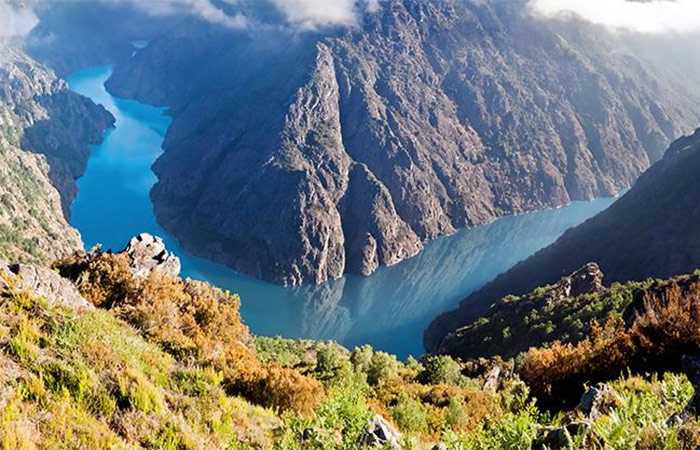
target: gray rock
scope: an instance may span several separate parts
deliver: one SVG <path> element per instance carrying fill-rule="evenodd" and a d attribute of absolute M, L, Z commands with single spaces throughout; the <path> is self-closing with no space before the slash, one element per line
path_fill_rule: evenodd
<path fill-rule="evenodd" d="M 361 432 L 357 442 L 358 446 L 376 446 L 393 450 L 401 450 L 401 444 L 402 436 L 389 422 L 384 419 L 381 415 L 377 414 L 371 419 L 370 419 Z"/>
<path fill-rule="evenodd" d="M 490 371 L 486 377 L 483 387 L 484 390 L 494 390 L 494 391 L 498 388 L 502 371 L 502 369 L 498 366 L 494 366 Z"/>
<path fill-rule="evenodd" d="M 63 278 L 53 270 L 33 265 L 21 264 L 10 264 L 0 261 L 0 294 L 6 292 L 11 284 L 14 290 L 27 290 L 33 295 L 44 298 L 52 306 L 61 306 L 74 309 L 94 309 L 93 305 L 80 295 L 76 287 L 69 281 Z"/>
<path fill-rule="evenodd" d="M 600 383 L 595 386 L 587 390 L 582 396 L 579 403 L 579 408 L 589 419 L 594 420 L 605 414 L 610 404 L 614 402 L 617 395 L 616 391 L 609 385 L 604 383 Z"/>
<path fill-rule="evenodd" d="M 153 271 L 157 271 L 167 276 L 176 277 L 180 275 L 181 265 L 179 258 L 168 252 L 162 238 L 145 233 L 143 233 L 130 240 L 123 252 L 127 254 L 131 260 L 130 267 L 135 277 L 141 277 L 146 276 Z"/>
<path fill-rule="evenodd" d="M 682 356 L 682 367 L 684 372 L 694 387 L 695 392 L 688 406 L 692 411 L 700 411 L 700 395 L 697 394 L 700 392 L 700 355 L 696 354 Z"/>
<path fill-rule="evenodd" d="M 166 151 L 153 166 L 159 180 L 152 193 L 157 219 L 189 249 L 252 275 L 284 284 L 319 283 L 351 271 L 367 275 L 383 264 L 392 264 L 414 255 L 425 240 L 453 233 L 458 228 L 482 225 L 499 217 L 613 194 L 630 185 L 652 162 L 660 159 L 669 141 L 698 121 L 697 100 L 676 87 L 676 80 L 654 75 L 647 67 L 613 51 L 615 38 L 578 23 L 571 34 L 528 15 L 525 1 L 498 2 L 398 0 L 383 3 L 381 8 L 344 33 L 291 40 L 271 29 L 256 39 L 241 39 L 189 23 L 151 44 L 136 57 L 118 66 L 108 82 L 109 89 L 123 97 L 172 106 L 173 122 L 164 145 Z M 202 53 L 212 57 L 204 84 L 184 75 L 199 68 Z M 285 43 L 260 52 L 255 49 L 265 41 Z M 266 101 L 257 101 L 263 91 Z"/>

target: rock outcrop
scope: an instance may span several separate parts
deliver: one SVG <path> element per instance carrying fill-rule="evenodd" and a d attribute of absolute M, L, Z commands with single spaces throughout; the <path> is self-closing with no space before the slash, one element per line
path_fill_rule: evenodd
<path fill-rule="evenodd" d="M 179 276 L 181 268 L 181 264 L 179 258 L 167 250 L 162 238 L 147 233 L 143 233 L 130 240 L 123 252 L 129 256 L 130 260 L 130 268 L 135 277 L 143 277 L 154 271 L 159 272 L 164 275 L 175 278 Z"/>
<path fill-rule="evenodd" d="M 16 292 L 26 291 L 35 296 L 42 297 L 52 306 L 61 306 L 74 309 L 93 309 L 92 304 L 82 297 L 75 286 L 68 280 L 63 278 L 53 270 L 30 264 L 8 264 L 0 259 L 0 296 L 11 288 Z"/>
<path fill-rule="evenodd" d="M 36 63 L 18 49 L 0 41 L 0 255 L 8 260 L 48 264 L 54 259 L 82 247 L 80 236 L 68 223 L 69 208 L 77 192 L 75 181 L 85 170 L 89 154 L 88 144 L 100 142 L 104 130 L 115 122 L 108 112 L 87 99 L 69 91 L 66 82 L 57 78 L 49 69 Z"/>
<path fill-rule="evenodd" d="M 699 130 L 692 135 L 680 139 L 672 145 L 664 158 L 642 175 L 633 188 L 607 210 L 565 233 L 557 242 L 517 265 L 462 302 L 459 309 L 440 316 L 432 323 L 426 332 L 424 341 L 428 349 L 436 349 L 447 335 L 471 322 L 485 311 L 498 299 L 510 294 L 519 295 L 549 283 L 589 261 L 596 261 L 606 276 L 606 283 L 621 282 L 651 278 L 666 278 L 685 273 L 691 273 L 700 267 L 700 201 L 700 134 Z M 583 281 L 584 288 L 591 284 L 587 281 Z M 592 284 L 598 287 L 600 279 Z"/>
<path fill-rule="evenodd" d="M 402 450 L 401 444 L 402 436 L 388 421 L 378 414 L 371 418 L 361 432 L 357 443 L 359 447 L 363 448 L 367 447 L 372 448 L 376 447 L 394 450 Z"/>
<path fill-rule="evenodd" d="M 276 27 L 253 35 L 189 22 L 160 38 L 116 70 L 107 87 L 120 96 L 171 107 L 173 121 L 164 144 L 165 152 L 153 168 L 160 179 L 152 193 L 158 221 L 181 240 L 187 249 L 257 277 L 284 284 L 317 283 L 351 272 L 369 274 L 380 265 L 394 264 L 417 253 L 425 240 L 452 233 L 460 228 L 485 224 L 500 216 L 564 205 L 571 201 L 613 195 L 631 184 L 650 164 L 660 159 L 670 140 L 698 123 L 697 97 L 630 56 L 616 51 L 614 37 L 580 23 L 561 28 L 530 16 L 526 1 L 488 2 L 461 0 L 393 0 L 380 3 L 379 11 L 365 14 L 361 25 L 347 29 L 290 36 Z"/>
<path fill-rule="evenodd" d="M 596 420 L 608 412 L 609 408 L 618 402 L 617 394 L 613 388 L 609 385 L 604 383 L 600 383 L 585 392 L 580 399 L 579 408 L 586 418 L 592 421 Z"/>
<path fill-rule="evenodd" d="M 587 301 L 582 301 L 580 306 L 574 306 L 577 299 L 584 296 L 594 299 L 605 291 L 603 284 L 604 275 L 596 263 L 588 263 L 568 276 L 564 277 L 552 285 L 540 287 L 529 293 L 520 297 L 510 296 L 503 297 L 492 305 L 486 315 L 470 322 L 446 335 L 434 351 L 464 358 L 474 358 L 482 356 L 494 356 L 513 357 L 544 339 L 547 333 L 534 324 L 530 324 L 530 317 L 542 315 L 544 311 L 550 312 L 554 318 L 558 309 L 565 310 L 571 307 L 575 309 L 586 307 Z M 495 365 L 487 379 L 494 378 L 493 383 L 497 382 L 500 375 L 500 367 Z"/>

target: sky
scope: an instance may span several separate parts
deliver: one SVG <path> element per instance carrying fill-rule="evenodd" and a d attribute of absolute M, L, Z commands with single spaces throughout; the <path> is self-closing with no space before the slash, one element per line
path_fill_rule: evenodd
<path fill-rule="evenodd" d="M 358 23 L 359 17 L 363 12 L 370 13 L 378 10 L 380 0 L 256 0 L 268 2 L 280 12 L 289 25 L 304 29 L 315 29 L 327 26 L 352 26 Z M 177 14 L 188 14 L 199 17 L 210 22 L 234 28 L 244 28 L 250 25 L 248 18 L 240 14 L 232 16 L 226 14 L 211 0 L 100 0 L 113 3 L 128 3 L 137 7 L 154 16 Z M 36 16 L 25 0 L 0 0 L 0 38 L 26 35 L 38 21 Z M 233 5 L 242 0 L 218 0 Z M 33 3 L 52 0 L 29 0 Z"/>
<path fill-rule="evenodd" d="M 655 0 L 641 1 L 619 0 L 530 0 L 530 9 L 534 14 L 548 18 L 564 18 L 573 16 L 623 32 L 650 34 L 683 34 L 700 32 L 700 0 Z M 327 26 L 352 26 L 358 23 L 360 14 L 377 12 L 384 0 L 256 0 L 269 2 L 280 12 L 289 25 L 305 29 L 315 29 Z M 101 0 L 113 2 L 128 2 L 153 15 L 180 14 L 184 13 L 194 15 L 211 22 L 234 28 L 244 28 L 250 25 L 248 19 L 240 14 L 233 16 L 227 15 L 210 0 Z M 0 38 L 25 35 L 37 22 L 37 18 L 30 7 L 17 6 L 50 0 L 0 0 Z M 225 3 L 234 4 L 243 0 L 218 0 Z M 511 1 L 507 0 L 478 0 L 483 1 Z"/>
<path fill-rule="evenodd" d="M 531 0 L 530 5 L 533 13 L 552 18 L 571 16 L 575 16 L 594 23 L 605 26 L 616 31 L 649 34 L 681 34 L 694 33 L 700 31 L 700 0 L 654 0 L 648 1 L 610 0 Z"/>

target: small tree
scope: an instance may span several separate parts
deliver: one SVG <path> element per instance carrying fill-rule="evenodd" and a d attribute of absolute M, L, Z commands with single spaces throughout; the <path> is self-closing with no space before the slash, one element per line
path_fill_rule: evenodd
<path fill-rule="evenodd" d="M 378 386 L 397 374 L 399 366 L 398 360 L 394 356 L 384 352 L 375 352 L 372 357 L 367 372 L 368 383 L 373 386 Z"/>
<path fill-rule="evenodd" d="M 461 369 L 460 365 L 453 359 L 450 356 L 442 355 L 440 356 L 433 356 L 426 359 L 422 372 L 420 374 L 420 381 L 425 384 L 459 384 L 462 378 Z"/>

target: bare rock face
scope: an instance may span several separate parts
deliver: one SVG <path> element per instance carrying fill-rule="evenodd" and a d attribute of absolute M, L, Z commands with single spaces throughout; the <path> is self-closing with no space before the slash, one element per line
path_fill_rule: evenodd
<path fill-rule="evenodd" d="M 548 304 L 551 305 L 569 298 L 575 298 L 581 295 L 599 293 L 604 289 L 603 284 L 604 275 L 596 263 L 589 263 L 568 276 L 563 278 L 550 288 L 546 295 Z"/>
<path fill-rule="evenodd" d="M 630 185 L 651 163 L 660 159 L 670 140 L 697 123 L 696 97 L 630 56 L 617 52 L 613 37 L 581 24 L 561 28 L 530 16 L 525 0 L 498 2 L 451 0 L 388 0 L 354 28 L 290 37 L 275 29 L 258 36 L 186 24 L 148 46 L 116 70 L 107 87 L 120 96 L 168 106 L 174 119 L 164 143 L 165 153 L 153 167 L 160 180 L 152 192 L 158 222 L 181 239 L 187 249 L 257 277 L 284 284 L 318 283 L 352 272 L 369 275 L 380 265 L 394 264 L 419 252 L 424 241 L 467 227 L 483 225 L 499 217 L 614 194 Z M 199 77 L 178 76 L 197 70 Z"/>
<path fill-rule="evenodd" d="M 135 277 L 143 277 L 154 271 L 158 271 L 164 275 L 175 277 L 179 276 L 181 268 L 181 264 L 179 258 L 173 254 L 168 252 L 162 238 L 151 235 L 147 233 L 143 233 L 130 240 L 123 252 L 127 254 L 131 260 L 130 267 Z"/>
<path fill-rule="evenodd" d="M 358 439 L 358 446 L 362 448 L 369 447 L 387 448 L 393 450 L 402 450 L 400 443 L 403 436 L 388 422 L 381 415 L 377 414 L 371 419 L 368 422 L 363 429 Z"/>
<path fill-rule="evenodd" d="M 82 297 L 75 286 L 68 280 L 63 278 L 53 270 L 34 265 L 20 264 L 8 264 L 0 260 L 0 294 L 4 293 L 11 285 L 17 291 L 27 290 L 33 295 L 43 297 L 51 306 L 61 306 L 74 309 L 93 309 L 92 304 Z"/>

